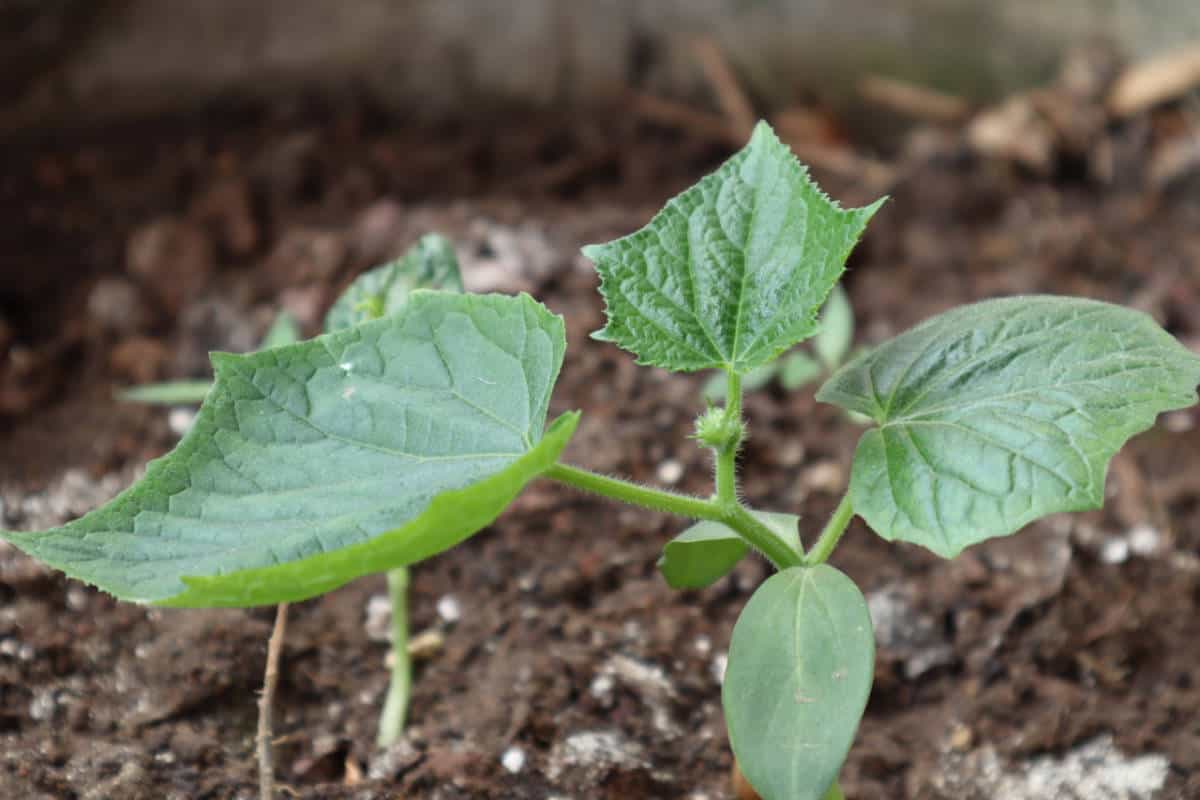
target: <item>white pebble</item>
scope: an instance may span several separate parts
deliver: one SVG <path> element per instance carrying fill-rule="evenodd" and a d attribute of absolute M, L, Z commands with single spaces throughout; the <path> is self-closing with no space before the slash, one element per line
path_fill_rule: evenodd
<path fill-rule="evenodd" d="M 615 686 L 615 681 L 613 676 L 608 673 L 602 673 L 595 676 L 590 686 L 590 693 L 598 699 L 604 700 L 610 698 Z"/>
<path fill-rule="evenodd" d="M 72 585 L 68 590 L 66 596 L 66 603 L 69 608 L 74 611 L 80 611 L 87 607 L 88 601 L 88 593 L 82 589 Z"/>
<path fill-rule="evenodd" d="M 523 769 L 526 762 L 526 756 L 523 750 L 515 745 L 507 749 L 503 754 L 501 758 L 501 762 L 504 768 L 511 774 L 519 774 Z"/>
<path fill-rule="evenodd" d="M 379 642 L 389 641 L 391 637 L 391 602 L 388 596 L 383 594 L 377 594 L 370 597 L 367 603 L 365 612 L 366 618 L 364 627 L 369 640 Z"/>
<path fill-rule="evenodd" d="M 1136 526 L 1128 533 L 1127 538 L 1130 549 L 1136 555 L 1142 557 L 1152 556 L 1159 552 L 1161 545 L 1161 535 L 1156 529 L 1149 525 L 1141 524 Z"/>
<path fill-rule="evenodd" d="M 177 436 L 183 436 L 190 430 L 196 419 L 197 412 L 190 408 L 180 407 L 170 409 L 167 419 L 168 426 L 173 433 Z"/>
<path fill-rule="evenodd" d="M 697 653 L 701 655 L 706 655 L 712 650 L 712 643 L 710 638 L 704 634 L 696 638 L 694 642 L 694 648 Z"/>
<path fill-rule="evenodd" d="M 458 622 L 462 616 L 461 606 L 455 596 L 451 595 L 445 595 L 438 600 L 437 607 L 437 612 L 440 618 L 446 623 L 451 624 Z"/>
<path fill-rule="evenodd" d="M 725 652 L 720 652 L 714 656 L 710 666 L 711 673 L 715 681 L 719 684 L 723 684 L 724 679 L 728 663 L 728 654 Z"/>
<path fill-rule="evenodd" d="M 683 465 L 677 459 L 667 459 L 660 463 L 657 468 L 657 476 L 660 482 L 671 485 L 675 484 L 683 477 L 684 471 Z"/>
<path fill-rule="evenodd" d="M 1118 538 L 1111 538 L 1104 542 L 1100 551 L 1100 558 L 1103 563 L 1110 564 L 1121 564 L 1128 560 L 1130 551 L 1130 546 L 1128 541 L 1124 537 Z"/>

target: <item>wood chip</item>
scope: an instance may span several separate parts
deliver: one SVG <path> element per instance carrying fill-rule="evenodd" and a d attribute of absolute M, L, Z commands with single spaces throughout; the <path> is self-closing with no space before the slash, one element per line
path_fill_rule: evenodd
<path fill-rule="evenodd" d="M 1054 129 L 1036 110 L 1030 98 L 1024 95 L 1019 95 L 998 106 L 979 112 L 967 128 L 967 140 L 972 148 L 983 155 L 1012 161 L 1023 165 L 1041 174 L 1047 174 L 1053 165 L 1054 153 Z"/>
<path fill-rule="evenodd" d="M 1162 103 L 1175 99 L 1200 86 L 1200 42 L 1132 65 L 1121 74 L 1110 91 L 1107 104 L 1111 113 L 1118 117 L 1127 117 L 1137 114 Z"/>

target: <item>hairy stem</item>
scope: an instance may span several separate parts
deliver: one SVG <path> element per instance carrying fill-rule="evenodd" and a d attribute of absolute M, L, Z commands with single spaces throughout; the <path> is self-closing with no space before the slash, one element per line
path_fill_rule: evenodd
<path fill-rule="evenodd" d="M 269 639 L 263 689 L 259 702 L 259 714 L 257 736 L 257 748 L 259 767 L 260 800 L 274 800 L 273 724 L 272 717 L 274 695 L 277 687 L 279 662 L 287 627 L 288 603 L 282 603 L 278 606 L 273 631 Z"/>
<path fill-rule="evenodd" d="M 798 552 L 787 546 L 782 540 L 743 505 L 739 504 L 730 509 L 726 509 L 726 514 L 720 521 L 742 536 L 749 544 L 764 555 L 779 570 L 805 564 L 804 557 Z"/>
<path fill-rule="evenodd" d="M 689 518 L 715 521 L 725 524 L 741 536 L 753 547 L 761 552 L 779 569 L 803 564 L 800 555 L 792 550 L 739 503 L 729 506 L 715 500 L 708 500 L 643 486 L 627 481 L 598 474 L 576 467 L 559 463 L 548 469 L 544 476 L 565 484 L 612 499 L 646 508 Z"/>
<path fill-rule="evenodd" d="M 853 507 L 848 490 L 835 509 L 816 542 L 803 562 L 809 566 L 824 563 L 830 556 L 854 515 Z"/>
<path fill-rule="evenodd" d="M 715 476 L 716 494 L 718 502 L 731 507 L 738 503 L 737 493 L 736 456 L 741 441 L 734 440 L 715 450 Z M 729 370 L 726 397 L 725 417 L 727 424 L 741 428 L 741 403 L 742 399 L 741 376 L 735 372 Z"/>
<path fill-rule="evenodd" d="M 382 748 L 390 747 L 400 739 L 405 725 L 411 692 L 412 679 L 411 658 L 409 651 L 408 603 L 409 571 L 407 567 L 398 567 L 387 572 L 387 581 L 391 606 L 391 651 L 392 655 L 391 678 L 388 692 L 380 719 L 377 743 Z"/>
<path fill-rule="evenodd" d="M 689 518 L 721 521 L 721 511 L 718 505 L 710 500 L 640 485 L 632 482 L 595 473 L 566 464 L 557 463 L 544 473 L 546 477 L 582 490 L 633 505 Z"/>

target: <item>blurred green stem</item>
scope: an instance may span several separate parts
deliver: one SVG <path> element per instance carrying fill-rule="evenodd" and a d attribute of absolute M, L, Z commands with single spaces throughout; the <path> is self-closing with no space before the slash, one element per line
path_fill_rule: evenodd
<path fill-rule="evenodd" d="M 408 606 L 409 571 L 406 566 L 387 571 L 387 581 L 391 606 L 391 637 L 393 661 L 390 685 L 381 717 L 377 742 L 380 747 L 386 748 L 396 743 L 402 735 L 405 724 L 410 697 L 412 677 L 409 649 Z"/>

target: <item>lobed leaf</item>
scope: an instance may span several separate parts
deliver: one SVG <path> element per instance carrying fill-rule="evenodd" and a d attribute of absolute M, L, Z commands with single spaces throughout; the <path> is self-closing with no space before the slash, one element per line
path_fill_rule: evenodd
<path fill-rule="evenodd" d="M 452 243 L 440 234 L 426 234 L 400 258 L 359 275 L 339 297 L 327 313 L 324 323 L 325 332 L 331 332 L 394 313 L 404 306 L 412 292 L 421 289 L 438 289 L 461 292 L 463 287 L 459 266 Z"/>
<path fill-rule="evenodd" d="M 606 244 L 585 246 L 583 253 L 597 264 L 608 324 L 593 336 L 633 352 L 640 362 L 683 372 L 720 367 L 744 374 L 771 361 L 790 346 L 816 333 L 816 313 L 843 271 L 846 258 L 867 222 L 884 201 L 860 209 L 843 210 L 816 187 L 804 168 L 765 123 L 758 124 L 748 145 L 712 174 L 673 199 L 642 230 Z"/>
<path fill-rule="evenodd" d="M 250 605 L 295 600 L 325 591 L 363 574 L 389 569 L 441 552 L 492 521 L 526 482 L 553 464 L 572 433 L 577 418 L 568 414 L 542 436 L 548 401 L 565 350 L 564 322 L 531 298 L 418 292 L 398 314 L 290 346 L 243 356 L 215 354 L 216 382 L 190 431 L 172 453 L 151 463 L 144 478 L 105 506 L 57 530 L 30 533 L 2 532 L 3 537 L 38 559 L 124 599 L 178 605 Z"/>
<path fill-rule="evenodd" d="M 1143 313 L 1089 299 L 1030 296 L 993 300 L 958 308 L 933 318 L 846 365 L 823 386 L 816 398 L 871 417 L 879 425 L 862 436 L 855 455 L 850 488 L 854 508 L 882 537 L 917 543 L 947 558 L 984 539 L 1006 535 L 1049 513 L 1097 508 L 1102 504 L 1108 461 L 1131 436 L 1152 426 L 1158 413 L 1193 405 L 1200 376 L 1200 360 Z"/>
<path fill-rule="evenodd" d="M 722 697 L 731 745 L 743 774 L 765 800 L 822 800 L 834 783 L 852 743 L 868 699 L 874 675 L 874 635 L 865 599 L 850 578 L 824 563 L 814 567 L 793 567 L 775 574 L 756 590 L 734 625 Z"/>
<path fill-rule="evenodd" d="M 729 527 L 717 522 L 701 521 L 689 527 L 667 543 L 657 565 L 669 585 L 675 589 L 698 589 L 707 587 L 726 574 L 744 557 L 749 548 L 745 540 Z M 751 512 L 793 550 L 799 551 L 798 517 L 791 514 L 771 512 Z"/>

